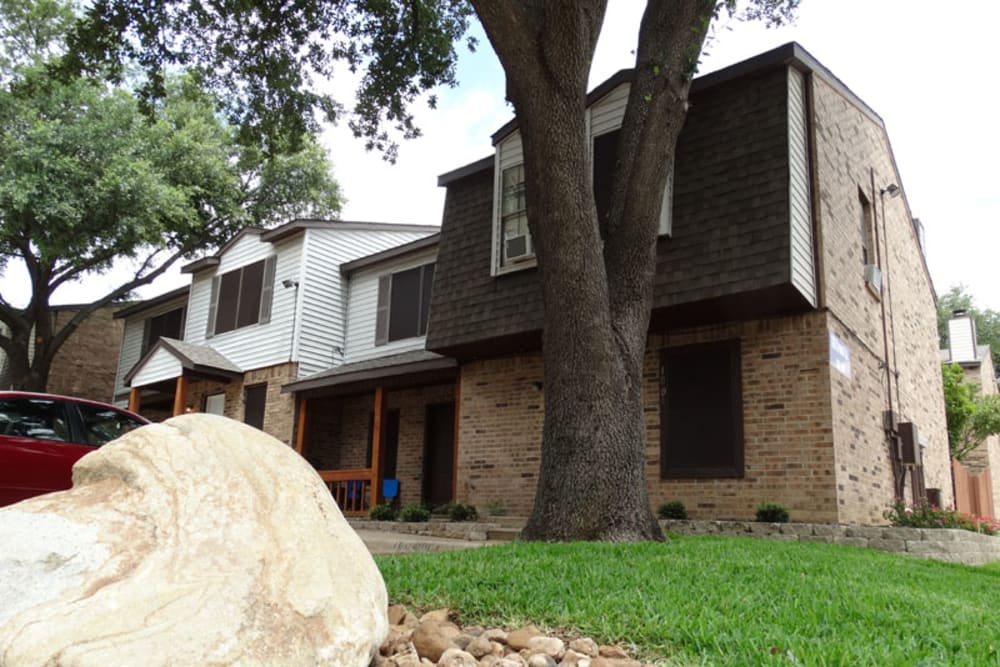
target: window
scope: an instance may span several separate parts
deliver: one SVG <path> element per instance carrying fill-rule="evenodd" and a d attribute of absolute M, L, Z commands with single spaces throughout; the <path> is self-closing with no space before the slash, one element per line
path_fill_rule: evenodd
<path fill-rule="evenodd" d="M 434 270 L 434 263 L 424 265 L 387 275 L 380 276 L 379 280 L 376 322 L 376 345 L 383 345 L 389 342 L 426 335 Z"/>
<path fill-rule="evenodd" d="M 743 446 L 740 353 L 738 340 L 726 342 L 694 345 L 663 350 L 661 358 L 661 478 L 743 477 Z"/>
<path fill-rule="evenodd" d="M 270 318 L 275 266 L 275 255 L 265 259 L 228 272 L 213 278 L 208 323 L 208 335 L 219 334 L 258 323 L 267 323 Z"/>
<path fill-rule="evenodd" d="M 870 202 L 859 189 L 860 216 L 860 225 L 862 248 L 862 265 L 879 265 L 876 249 L 873 210 Z"/>
<path fill-rule="evenodd" d="M 0 400 L 0 435 L 14 436 L 56 441 L 71 441 L 68 417 L 64 405 L 54 400 L 42 399 L 13 398 Z"/>
<path fill-rule="evenodd" d="M 249 425 L 259 429 L 263 430 L 267 388 L 267 384 L 263 383 L 246 387 L 244 397 L 244 422 Z"/>
<path fill-rule="evenodd" d="M 144 323 L 144 334 L 142 351 L 144 355 L 162 337 L 182 339 L 183 335 L 184 308 L 178 308 L 147 319 Z"/>
<path fill-rule="evenodd" d="M 77 407 L 82 420 L 84 431 L 84 441 L 90 445 L 98 446 L 116 439 L 143 424 L 125 414 L 109 408 L 78 403 Z"/>
<path fill-rule="evenodd" d="M 218 394 L 206 395 L 204 403 L 204 412 L 208 414 L 225 415 L 225 393 L 216 393 Z"/>
<path fill-rule="evenodd" d="M 500 233 L 501 244 L 500 251 L 500 265 L 506 266 L 529 259 L 534 257 L 526 211 L 526 190 L 523 164 L 519 164 L 503 170 L 501 178 Z"/>

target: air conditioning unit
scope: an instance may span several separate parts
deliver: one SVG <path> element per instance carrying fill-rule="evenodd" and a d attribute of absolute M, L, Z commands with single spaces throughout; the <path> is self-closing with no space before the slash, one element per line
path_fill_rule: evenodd
<path fill-rule="evenodd" d="M 877 293 L 881 293 L 882 289 L 882 274 L 880 269 L 877 265 L 871 264 L 866 264 L 864 267 L 864 278 L 867 284 Z"/>
<path fill-rule="evenodd" d="M 510 237 L 504 239 L 504 247 L 505 257 L 507 261 L 520 261 L 532 257 L 533 253 L 531 247 L 530 237 L 526 235 L 519 235 Z"/>

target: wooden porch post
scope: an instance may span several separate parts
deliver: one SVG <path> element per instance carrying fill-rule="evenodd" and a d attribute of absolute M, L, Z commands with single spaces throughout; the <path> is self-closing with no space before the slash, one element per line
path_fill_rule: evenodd
<path fill-rule="evenodd" d="M 298 403 L 298 421 L 295 444 L 295 450 L 299 455 L 303 455 L 306 442 L 307 415 L 308 399 L 301 399 Z"/>
<path fill-rule="evenodd" d="M 140 389 L 136 387 L 132 387 L 130 391 L 128 406 L 128 409 L 132 412 L 139 413 L 141 401 Z"/>
<path fill-rule="evenodd" d="M 374 403 L 374 414 L 372 434 L 372 448 L 371 491 L 371 506 L 373 507 L 380 501 L 381 491 L 379 487 L 382 471 L 382 453 L 381 449 L 382 431 L 385 415 L 385 394 L 383 385 L 378 385 L 375 390 Z"/>
<path fill-rule="evenodd" d="M 175 397 L 173 409 L 173 415 L 176 416 L 184 413 L 187 395 L 187 389 L 188 383 L 187 379 L 183 374 L 177 378 L 175 393 Z"/>
<path fill-rule="evenodd" d="M 459 436 L 461 399 L 461 374 L 459 374 L 455 381 L 454 416 L 453 449 L 452 486 L 452 502 L 458 502 L 458 486 L 457 482 L 458 476 L 459 444 Z"/>

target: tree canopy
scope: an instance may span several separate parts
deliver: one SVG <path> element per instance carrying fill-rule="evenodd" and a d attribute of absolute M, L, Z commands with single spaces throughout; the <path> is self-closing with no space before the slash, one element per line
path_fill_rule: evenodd
<path fill-rule="evenodd" d="M 164 78 L 164 95 L 141 113 L 139 101 L 131 91 L 92 79 L 52 77 L 50 67 L 57 63 L 60 45 L 38 44 L 21 34 L 20 46 L 8 50 L 7 82 L 0 90 L 0 273 L 9 269 L 12 262 L 22 263 L 32 284 L 29 304 L 15 306 L 16 296 L 0 293 L 0 320 L 8 332 L 0 336 L 0 349 L 7 353 L 14 387 L 44 390 L 51 358 L 76 327 L 95 310 L 154 280 L 181 258 L 222 243 L 246 225 L 266 225 L 298 215 L 336 216 L 342 201 L 324 152 L 308 136 L 298 142 L 297 150 L 268 154 L 262 147 L 239 143 L 239 130 L 216 114 L 216 102 L 193 76 L 177 74 Z M 82 307 L 63 329 L 55 332 L 47 315 L 52 293 L 65 283 L 106 270 L 126 259 L 136 267 L 133 276 Z M 23 18 L 40 12 L 5 13 L 24 4 L 4 2 L 1 40 L 11 41 L 30 25 L 63 15 L 48 10 L 32 21 Z M 39 40 L 58 39 L 59 31 L 37 29 Z M 42 53 L 53 54 L 46 62 L 34 56 Z M 55 6 L 43 0 L 39 8 Z"/>
<path fill-rule="evenodd" d="M 539 480 L 534 509 L 523 536 L 541 540 L 610 540 L 663 539 L 647 496 L 642 376 L 655 273 L 657 225 L 675 145 L 686 115 L 688 91 L 710 26 L 720 12 L 738 12 L 737 0 L 668 0 L 647 2 L 635 45 L 636 61 L 620 133 L 608 217 L 599 221 L 592 188 L 586 117 L 587 81 L 608 1 L 470 0 L 505 73 L 507 98 L 514 107 L 523 147 L 527 220 L 536 256 L 544 308 L 543 336 L 545 408 Z M 152 99 L 162 94 L 163 66 L 179 64 L 195 69 L 213 88 L 229 91 L 227 108 L 243 129 L 243 140 L 266 136 L 265 146 L 274 147 L 314 122 L 314 109 L 329 119 L 342 114 L 344 106 L 310 88 L 311 77 L 329 77 L 338 64 L 363 73 L 349 122 L 357 135 L 392 159 L 396 136 L 416 133 L 408 106 L 433 86 L 454 84 L 455 43 L 467 28 L 471 9 L 461 0 L 304 0 L 296 3 L 244 2 L 203 3 L 192 0 L 97 0 L 71 38 L 71 70 L 110 66 L 120 75 L 126 62 L 138 62 L 150 74 L 143 91 Z M 790 17 L 799 0 L 750 0 L 741 15 L 778 25 Z"/>

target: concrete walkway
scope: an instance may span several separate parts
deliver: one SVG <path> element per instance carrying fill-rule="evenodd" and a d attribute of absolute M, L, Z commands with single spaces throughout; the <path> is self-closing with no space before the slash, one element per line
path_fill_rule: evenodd
<path fill-rule="evenodd" d="M 440 551 L 458 549 L 477 548 L 491 543 L 488 542 L 453 539 L 392 532 L 383 530 L 359 529 L 354 530 L 373 554 L 399 554 Z"/>

